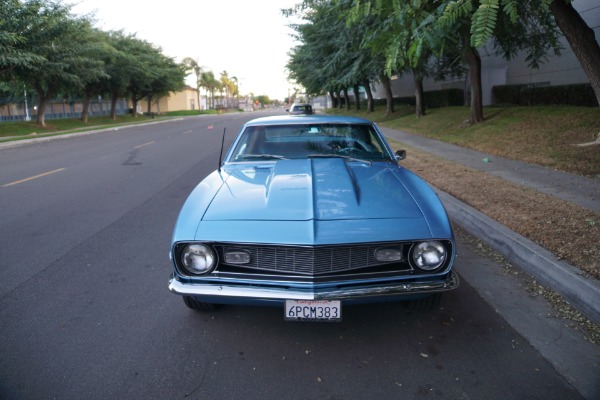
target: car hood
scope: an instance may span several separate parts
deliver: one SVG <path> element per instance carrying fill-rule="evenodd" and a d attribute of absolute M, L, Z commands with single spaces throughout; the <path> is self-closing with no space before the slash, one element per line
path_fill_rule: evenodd
<path fill-rule="evenodd" d="M 398 173 L 398 166 L 391 163 L 348 162 L 340 158 L 321 159 L 315 158 L 298 160 L 280 160 L 275 162 L 231 165 L 225 168 L 226 175 L 223 183 L 203 216 L 202 221 L 280 221 L 392 219 L 423 219 L 422 211 Z"/>

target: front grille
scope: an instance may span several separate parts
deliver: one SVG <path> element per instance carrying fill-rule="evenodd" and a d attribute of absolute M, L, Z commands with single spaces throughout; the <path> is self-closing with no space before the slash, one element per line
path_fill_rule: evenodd
<path fill-rule="evenodd" d="M 375 250 L 384 247 L 399 247 L 404 250 L 404 245 L 400 243 L 388 244 L 390 243 L 380 244 L 337 246 L 301 247 L 293 246 L 233 245 L 220 244 L 215 245 L 222 265 L 254 269 L 264 271 L 312 276 L 344 272 L 390 264 L 398 264 L 398 262 L 382 262 L 375 259 Z M 243 251 L 250 254 L 250 263 L 241 265 L 237 264 L 228 264 L 223 262 L 226 251 Z M 403 268 L 409 268 L 406 263 Z"/>

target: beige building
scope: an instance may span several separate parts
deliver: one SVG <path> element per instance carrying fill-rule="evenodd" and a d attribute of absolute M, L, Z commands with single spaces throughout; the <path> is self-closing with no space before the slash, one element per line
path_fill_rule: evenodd
<path fill-rule="evenodd" d="M 198 95 L 196 89 L 188 86 L 178 92 L 171 92 L 170 96 L 152 99 L 151 112 L 159 113 L 163 113 L 171 111 L 194 110 L 202 110 L 206 109 L 206 100 L 205 96 L 201 96 L 200 102 L 201 100 L 200 109 L 198 106 Z M 144 113 L 148 111 L 148 104 L 146 99 L 143 99 L 138 102 L 138 112 Z"/>

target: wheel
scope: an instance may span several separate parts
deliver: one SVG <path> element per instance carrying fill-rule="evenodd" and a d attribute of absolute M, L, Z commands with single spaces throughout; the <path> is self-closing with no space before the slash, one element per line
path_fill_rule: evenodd
<path fill-rule="evenodd" d="M 424 311 L 431 310 L 439 306 L 441 302 L 442 293 L 435 293 L 425 297 L 408 301 L 405 304 L 406 309 L 410 311 Z"/>
<path fill-rule="evenodd" d="M 183 300 L 186 306 L 191 309 L 196 311 L 207 312 L 214 311 L 218 309 L 220 305 L 211 303 L 201 302 L 190 296 L 183 296 Z"/>

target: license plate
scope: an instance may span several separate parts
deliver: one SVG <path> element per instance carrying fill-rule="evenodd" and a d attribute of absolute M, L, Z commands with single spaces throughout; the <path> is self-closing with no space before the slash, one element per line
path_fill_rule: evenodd
<path fill-rule="evenodd" d="M 341 321 L 341 301 L 337 300 L 285 300 L 285 320 L 292 321 L 320 321 L 337 322 Z"/>

